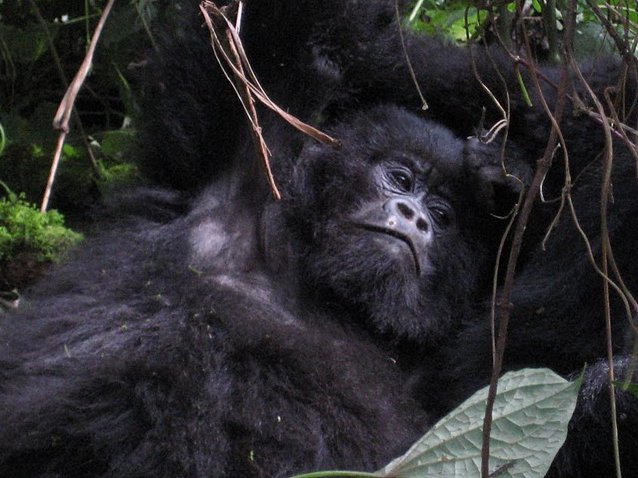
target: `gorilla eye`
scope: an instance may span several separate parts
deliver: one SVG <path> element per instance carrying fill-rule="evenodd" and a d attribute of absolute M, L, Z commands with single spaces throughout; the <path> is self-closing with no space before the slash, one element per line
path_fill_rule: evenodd
<path fill-rule="evenodd" d="M 389 172 L 389 175 L 393 182 L 401 191 L 406 192 L 410 192 L 413 190 L 414 182 L 414 177 L 411 171 L 404 169 L 394 169 Z"/>
<path fill-rule="evenodd" d="M 448 227 L 452 223 L 453 217 L 453 213 L 449 208 L 442 205 L 434 205 L 429 208 L 433 221 L 438 225 L 443 228 Z"/>

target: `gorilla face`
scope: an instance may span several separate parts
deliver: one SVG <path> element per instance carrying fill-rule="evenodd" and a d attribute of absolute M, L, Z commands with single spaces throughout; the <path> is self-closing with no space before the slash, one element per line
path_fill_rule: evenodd
<path fill-rule="evenodd" d="M 440 191 L 428 184 L 432 164 L 423 161 L 412 155 L 404 154 L 382 160 L 375 166 L 371 174 L 376 186 L 379 198 L 370 201 L 353 215 L 353 224 L 372 234 L 372 239 L 384 255 L 397 261 L 398 268 L 404 263 L 406 269 L 410 269 L 410 261 L 413 267 L 416 280 L 431 271 L 431 262 L 428 257 L 436 236 L 440 236 L 452 223 L 454 212 L 449 201 Z"/>
<path fill-rule="evenodd" d="M 302 250 L 304 277 L 299 278 L 312 289 L 328 290 L 341 303 L 346 303 L 350 310 L 359 310 L 379 328 L 403 335 L 434 338 L 444 331 L 441 316 L 474 294 L 477 266 L 487 257 L 465 237 L 466 230 L 472 232 L 468 237 L 476 237 L 474 223 L 489 213 L 476 208 L 472 183 L 464 168 L 463 153 L 464 142 L 454 136 L 446 129 L 395 107 L 383 106 L 353 117 L 331 133 L 343 141 L 340 149 L 314 145 L 306 147 L 296 168 L 287 200 L 288 223 Z"/>

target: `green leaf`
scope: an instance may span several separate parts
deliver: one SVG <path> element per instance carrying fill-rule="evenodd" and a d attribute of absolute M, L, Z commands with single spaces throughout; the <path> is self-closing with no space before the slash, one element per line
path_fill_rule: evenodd
<path fill-rule="evenodd" d="M 34 23 L 29 23 L 20 29 L 13 26 L 4 24 L 0 24 L 0 38 L 7 42 L 7 46 L 13 61 L 19 64 L 31 64 L 37 61 L 48 49 L 46 35 L 41 26 Z M 55 25 L 49 24 L 48 29 L 54 39 L 58 31 Z"/>
<path fill-rule="evenodd" d="M 121 129 L 119 130 L 113 130 L 104 132 L 102 140 L 100 144 L 102 151 L 106 156 L 117 159 L 122 159 L 126 154 L 132 150 L 134 144 L 135 136 L 134 131 L 129 129 Z"/>
<path fill-rule="evenodd" d="M 317 472 L 305 473 L 301 475 L 296 475 L 290 478 L 357 478 L 378 478 L 380 475 L 369 473 L 363 472 L 341 471 L 323 471 Z"/>
<path fill-rule="evenodd" d="M 629 386 L 628 384 L 627 390 L 630 394 L 631 393 L 637 397 L 638 397 L 638 384 L 630 384 Z"/>
<path fill-rule="evenodd" d="M 637 397 L 638 397 L 638 384 L 636 383 L 625 384 L 624 382 L 620 381 L 615 381 L 614 383 L 617 388 L 617 389 L 625 391 L 632 394 Z"/>
<path fill-rule="evenodd" d="M 68 159 L 74 159 L 79 157 L 80 153 L 77 148 L 72 145 L 66 142 L 63 146 L 63 153 L 65 158 Z"/>
<path fill-rule="evenodd" d="M 541 12 L 543 8 L 539 0 L 532 0 L 532 6 L 534 10 L 536 13 L 540 13 Z"/>
<path fill-rule="evenodd" d="M 1 156 L 6 146 L 7 142 L 5 133 L 2 125 L 0 122 L 0 156 Z"/>
<path fill-rule="evenodd" d="M 499 477 L 542 478 L 546 473 L 555 455 L 564 442 L 567 432 L 567 425 L 575 408 L 580 381 L 568 382 L 548 369 L 525 369 L 504 375 L 500 380 L 494 409 L 490 449 L 490 471 L 497 471 Z M 480 471 L 483 417 L 486 410 L 487 387 L 475 394 L 438 423 L 402 457 L 396 459 L 380 471 L 379 475 L 403 478 L 448 477 L 480 477 Z"/>

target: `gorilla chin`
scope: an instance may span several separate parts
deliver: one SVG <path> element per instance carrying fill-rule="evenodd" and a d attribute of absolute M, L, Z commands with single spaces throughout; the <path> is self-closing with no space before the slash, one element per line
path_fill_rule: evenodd
<path fill-rule="evenodd" d="M 406 253 L 413 264 L 414 271 L 416 276 L 421 277 L 424 268 L 421 264 L 426 260 L 421 258 L 425 251 L 418 252 L 412 240 L 412 238 L 390 227 L 386 228 L 378 228 L 368 225 L 362 225 L 363 228 L 373 233 L 378 233 L 374 240 L 379 243 L 382 247 L 386 247 L 386 255 L 393 256 L 397 256 L 397 261 L 405 261 Z"/>

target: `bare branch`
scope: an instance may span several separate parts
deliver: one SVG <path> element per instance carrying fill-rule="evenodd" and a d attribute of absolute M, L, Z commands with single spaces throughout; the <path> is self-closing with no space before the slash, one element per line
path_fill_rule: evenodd
<path fill-rule="evenodd" d="M 90 70 L 96 47 L 100 37 L 107 18 L 116 0 L 108 0 L 106 5 L 94 32 L 87 52 L 83 61 L 79 69 L 61 101 L 53 121 L 53 128 L 60 131 L 57 143 L 45 190 L 40 208 L 41 212 L 45 212 L 47 208 L 65 140 L 69 130 L 69 122 L 77 96 Z"/>

